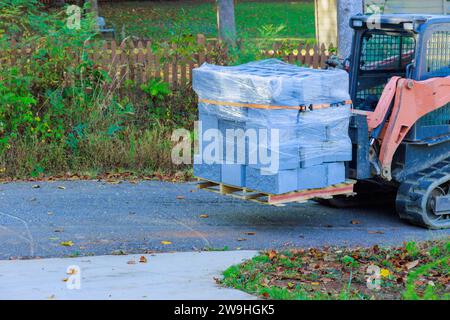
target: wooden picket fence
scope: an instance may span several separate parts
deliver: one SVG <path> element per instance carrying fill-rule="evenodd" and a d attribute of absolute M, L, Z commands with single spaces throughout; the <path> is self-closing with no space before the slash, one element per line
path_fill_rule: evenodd
<path fill-rule="evenodd" d="M 54 0 L 39 0 L 39 2 L 47 6 L 49 6 L 53 5 L 58 1 Z M 99 3 L 123 2 L 129 0 L 98 0 Z M 78 0 L 66 0 L 65 3 L 72 4 L 80 4 L 84 1 Z"/>
<path fill-rule="evenodd" d="M 106 42 L 102 48 L 93 52 L 93 60 L 101 66 L 122 83 L 132 81 L 137 84 L 144 83 L 153 78 L 160 78 L 174 87 L 185 86 L 190 84 L 192 80 L 192 70 L 205 62 L 209 63 L 226 64 L 226 49 L 214 40 L 207 40 L 204 35 L 197 35 L 198 51 L 191 56 L 187 57 L 179 57 L 175 55 L 155 54 L 152 49 L 152 42 L 148 40 L 129 41 L 118 44 L 114 40 Z M 273 57 L 280 58 L 287 62 L 317 69 L 324 67 L 331 54 L 332 50 L 324 45 L 299 44 L 296 48 L 290 52 L 279 52 L 280 43 L 274 43 L 272 49 L 265 51 L 264 55 L 268 58 Z M 172 51 L 176 51 L 176 46 L 172 44 Z"/>
<path fill-rule="evenodd" d="M 192 70 L 205 62 L 225 65 L 227 61 L 227 49 L 215 39 L 208 39 L 200 33 L 196 38 L 197 44 L 195 53 L 187 57 L 177 56 L 176 44 L 165 44 L 164 49 L 155 53 L 152 47 L 152 40 L 130 40 L 119 43 L 115 41 L 105 41 L 102 47 L 87 47 L 87 51 L 97 66 L 108 72 L 115 88 L 124 88 L 125 84 L 132 84 L 138 86 L 153 78 L 161 78 L 173 88 L 189 86 L 192 80 Z M 290 63 L 318 69 L 324 67 L 327 59 L 329 59 L 332 45 L 329 49 L 324 45 L 299 44 L 291 47 L 296 48 L 288 52 L 280 51 L 281 43 L 275 42 L 272 47 L 263 53 L 267 58 L 276 57 Z M 11 64 L 15 61 L 15 56 L 20 56 L 26 52 L 22 51 L 12 55 Z M 11 47 L 15 47 L 13 42 Z"/>

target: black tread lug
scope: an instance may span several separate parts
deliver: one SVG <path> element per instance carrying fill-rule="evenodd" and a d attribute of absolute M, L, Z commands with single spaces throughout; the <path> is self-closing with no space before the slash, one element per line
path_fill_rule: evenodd
<path fill-rule="evenodd" d="M 431 229 L 438 229 L 438 227 L 432 225 L 428 225 L 423 216 L 424 208 L 422 208 L 423 197 L 427 195 L 431 191 L 429 190 L 436 181 L 441 181 L 447 178 L 450 182 L 450 159 L 446 159 L 438 164 L 424 170 L 409 177 L 405 182 L 400 185 L 397 196 L 396 205 L 397 210 L 400 217 L 401 218 L 417 225 Z M 445 227 L 450 228 L 450 218 L 449 223 Z"/>

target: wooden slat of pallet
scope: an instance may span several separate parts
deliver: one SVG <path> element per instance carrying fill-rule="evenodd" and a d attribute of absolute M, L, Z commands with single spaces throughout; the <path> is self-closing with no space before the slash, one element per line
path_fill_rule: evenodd
<path fill-rule="evenodd" d="M 202 179 L 199 178 L 199 182 L 197 186 L 200 189 L 206 190 L 210 192 L 228 196 L 242 200 L 250 201 L 255 202 L 268 205 L 267 201 L 268 195 L 263 193 L 256 192 L 246 189 L 248 188 L 243 188 L 226 185 L 225 184 L 211 181 Z"/>
<path fill-rule="evenodd" d="M 231 186 L 225 184 L 207 180 L 199 179 L 199 183 L 196 187 L 212 192 L 233 197 L 238 199 L 256 202 L 262 204 L 277 206 L 283 206 L 287 203 L 297 202 L 302 203 L 315 198 L 329 199 L 336 195 L 354 195 L 354 185 L 357 181 L 349 180 L 344 183 L 339 184 L 320 189 L 316 189 L 302 190 L 279 195 L 258 192 L 246 188 Z"/>
<path fill-rule="evenodd" d="M 200 189 L 203 189 L 208 188 L 214 186 L 218 186 L 218 183 L 217 183 L 210 181 L 200 181 L 198 185 L 196 186 Z"/>
<path fill-rule="evenodd" d="M 270 195 L 268 202 L 270 204 L 275 204 L 293 202 L 301 202 L 316 198 L 329 198 L 336 195 L 348 195 L 353 194 L 354 183 L 347 182 L 349 183 L 345 183 L 331 186 L 326 188 L 320 189 L 307 190 L 285 194 L 279 195 Z"/>

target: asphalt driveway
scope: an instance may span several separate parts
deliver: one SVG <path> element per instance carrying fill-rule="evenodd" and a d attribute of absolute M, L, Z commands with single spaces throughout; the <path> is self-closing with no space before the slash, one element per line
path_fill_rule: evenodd
<path fill-rule="evenodd" d="M 324 207 L 315 203 L 295 204 L 284 207 L 272 207 L 249 203 L 197 190 L 194 183 L 179 184 L 150 181 L 145 181 L 135 184 L 127 182 L 116 184 L 92 181 L 31 183 L 29 182 L 0 184 L 0 259 L 39 257 L 59 257 L 130 253 L 141 253 L 224 249 L 235 250 L 258 250 L 272 248 L 324 246 L 354 246 L 380 244 L 393 245 L 408 241 L 450 237 L 450 230 L 440 231 L 431 231 L 412 226 L 400 220 L 391 207 L 380 207 L 345 209 L 335 209 Z"/>

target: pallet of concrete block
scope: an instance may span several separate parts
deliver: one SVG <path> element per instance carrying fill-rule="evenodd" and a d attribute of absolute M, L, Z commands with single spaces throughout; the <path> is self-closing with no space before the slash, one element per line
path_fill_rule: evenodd
<path fill-rule="evenodd" d="M 295 66 L 273 59 L 231 67 L 227 67 L 205 64 L 193 71 L 193 87 L 199 97 L 199 109 L 198 152 L 194 158 L 194 174 L 199 178 L 237 188 L 246 188 L 273 195 L 278 195 L 300 190 L 323 188 L 346 182 L 345 162 L 352 159 L 352 147 L 348 132 L 351 105 L 348 89 L 348 76 L 345 71 L 335 70 L 314 70 Z"/>
<path fill-rule="evenodd" d="M 256 202 L 256 203 L 274 206 L 284 206 L 290 203 L 301 203 L 306 202 L 312 199 L 330 199 L 337 195 L 342 196 L 350 196 L 355 195 L 354 190 L 355 181 L 350 179 L 338 184 L 325 187 L 324 188 L 299 190 L 290 192 L 283 194 L 271 194 L 240 187 L 232 186 L 221 183 L 218 183 L 198 178 L 200 179 L 197 185 L 199 189 L 227 196 L 246 201 Z"/>

